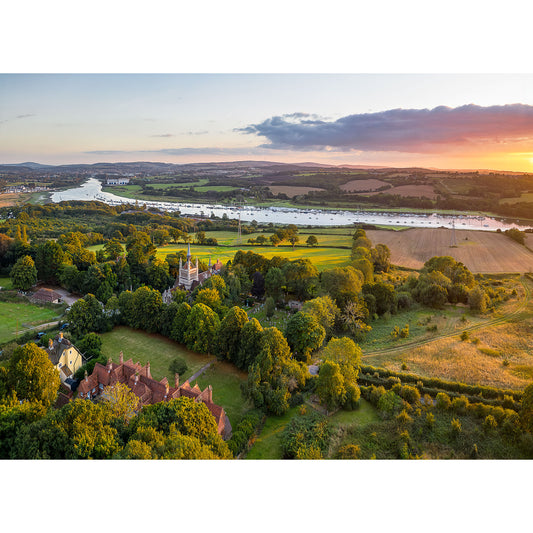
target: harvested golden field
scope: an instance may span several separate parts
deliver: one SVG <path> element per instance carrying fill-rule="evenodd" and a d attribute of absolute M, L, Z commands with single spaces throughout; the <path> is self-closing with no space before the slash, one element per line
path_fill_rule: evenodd
<path fill-rule="evenodd" d="M 424 197 L 432 199 L 436 198 L 437 195 L 431 185 L 404 185 L 400 186 L 397 186 L 382 192 L 386 194 L 394 195 L 398 195 L 404 197 Z M 372 192 L 367 195 L 370 196 L 378 194 L 380 192 Z"/>
<path fill-rule="evenodd" d="M 533 272 L 533 253 L 525 247 L 499 233 L 493 232 L 462 230 L 456 230 L 456 237 L 457 247 L 451 247 L 452 241 L 452 230 L 440 228 L 415 228 L 403 231 L 368 230 L 367 235 L 374 244 L 381 243 L 387 245 L 391 251 L 391 260 L 393 264 L 419 270 L 427 260 L 435 256 L 450 256 L 463 263 L 474 273 L 516 273 Z"/>
<path fill-rule="evenodd" d="M 533 233 L 528 233 L 526 234 L 525 245 L 526 247 L 533 251 Z"/>
<path fill-rule="evenodd" d="M 21 200 L 21 193 L 6 193 L 0 195 L 0 207 L 7 207 L 12 206 L 18 204 Z"/>
<path fill-rule="evenodd" d="M 285 194 L 289 197 L 294 197 L 300 195 L 304 195 L 312 191 L 324 191 L 325 189 L 313 187 L 297 186 L 269 186 L 270 191 L 274 194 L 278 194 L 280 193 Z"/>
<path fill-rule="evenodd" d="M 360 180 L 353 180 L 346 183 L 340 186 L 342 190 L 350 192 L 369 191 L 373 191 L 385 186 L 390 185 L 386 182 L 381 180 L 375 179 L 362 179 Z"/>

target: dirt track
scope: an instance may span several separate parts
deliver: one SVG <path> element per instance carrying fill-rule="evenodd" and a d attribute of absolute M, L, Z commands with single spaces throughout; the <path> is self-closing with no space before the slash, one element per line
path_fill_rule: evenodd
<path fill-rule="evenodd" d="M 449 229 L 416 228 L 403 231 L 367 230 L 367 235 L 372 241 L 374 245 L 380 243 L 387 245 L 391 251 L 391 260 L 393 264 L 415 269 L 420 269 L 427 260 L 434 256 L 451 256 L 462 262 L 474 273 L 496 273 L 533 272 L 533 252 L 500 233 L 479 231 L 459 230 L 455 231 L 457 247 L 452 247 L 453 232 Z"/>

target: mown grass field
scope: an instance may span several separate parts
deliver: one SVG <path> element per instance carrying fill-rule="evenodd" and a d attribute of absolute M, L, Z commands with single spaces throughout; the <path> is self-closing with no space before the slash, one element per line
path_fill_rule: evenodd
<path fill-rule="evenodd" d="M 58 320 L 63 310 L 50 309 L 22 302 L 18 303 L 6 302 L 0 302 L 0 343 L 6 342 L 25 332 L 33 327 L 46 323 Z"/>
<path fill-rule="evenodd" d="M 214 356 L 203 355 L 190 351 L 184 346 L 161 335 L 148 333 L 123 326 L 118 326 L 112 331 L 101 335 L 102 341 L 102 353 L 107 357 L 111 357 L 114 362 L 118 362 L 121 350 L 125 360 L 131 359 L 135 362 L 139 361 L 143 365 L 149 361 L 152 375 L 155 379 L 160 380 L 166 376 L 170 383 L 174 383 L 174 375 L 169 370 L 169 364 L 176 357 L 181 357 L 187 362 L 188 368 L 187 372 L 179 378 L 182 383 L 209 362 L 215 360 Z"/>

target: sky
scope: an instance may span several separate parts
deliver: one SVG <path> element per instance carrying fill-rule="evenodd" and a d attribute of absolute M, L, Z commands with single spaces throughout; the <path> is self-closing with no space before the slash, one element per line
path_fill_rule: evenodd
<path fill-rule="evenodd" d="M 13 74 L 0 74 L 0 163 L 34 162 L 52 164 L 134 161 L 191 162 L 247 160 L 365 165 L 406 166 L 459 169 L 488 169 L 533 172 L 533 74 L 143 74 Z"/>

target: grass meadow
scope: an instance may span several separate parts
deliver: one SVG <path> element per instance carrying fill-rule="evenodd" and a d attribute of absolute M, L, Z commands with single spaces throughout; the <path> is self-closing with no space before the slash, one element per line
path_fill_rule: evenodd
<path fill-rule="evenodd" d="M 14 338 L 35 326 L 58 320 L 62 313 L 63 307 L 59 310 L 39 306 L 28 303 L 22 302 L 0 302 L 0 343 L 6 342 Z"/>

